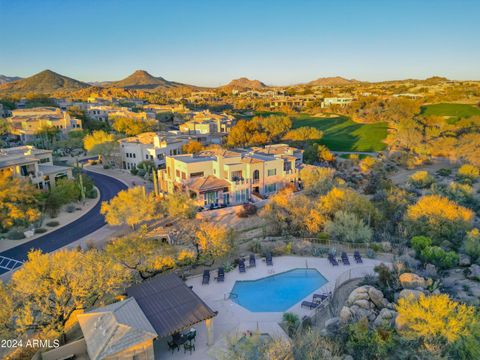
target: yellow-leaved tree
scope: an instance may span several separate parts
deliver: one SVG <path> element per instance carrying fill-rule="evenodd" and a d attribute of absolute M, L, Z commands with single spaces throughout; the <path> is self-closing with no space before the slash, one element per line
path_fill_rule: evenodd
<path fill-rule="evenodd" d="M 156 213 L 156 201 L 153 194 L 147 195 L 144 187 L 137 186 L 137 187 L 127 189 L 119 192 L 114 198 L 107 202 L 103 202 L 101 208 L 101 214 L 103 214 L 108 224 L 113 225 L 119 225 L 126 224 L 130 226 L 134 229 L 136 225 L 144 221 L 148 221 L 154 218 Z"/>
<path fill-rule="evenodd" d="M 199 142 L 194 140 L 191 140 L 186 144 L 182 146 L 182 151 L 187 154 L 196 154 L 205 149 L 203 145 Z"/>
<path fill-rule="evenodd" d="M 13 328 L 14 312 L 13 300 L 12 298 L 10 289 L 6 287 L 0 279 L 0 332 L 0 338 L 6 339 L 11 337 L 13 333 L 14 327 Z"/>
<path fill-rule="evenodd" d="M 437 195 L 427 195 L 419 199 L 417 203 L 412 205 L 407 208 L 406 217 L 407 222 L 413 235 L 425 235 L 431 237 L 437 244 L 444 240 L 456 242 L 462 240 L 466 231 L 471 228 L 474 217 L 474 211 L 459 205 L 445 197 Z"/>
<path fill-rule="evenodd" d="M 95 155 L 99 155 L 102 161 L 111 162 L 113 153 L 117 150 L 118 144 L 114 135 L 102 130 L 95 130 L 90 134 L 85 136 L 83 140 L 83 145 L 86 150 L 90 153 Z"/>
<path fill-rule="evenodd" d="M 195 257 L 194 250 L 184 249 L 177 252 L 176 248 L 166 243 L 162 243 L 160 239 L 152 238 L 147 237 L 146 229 L 142 228 L 140 231 L 111 241 L 106 245 L 105 250 L 107 255 L 130 271 L 134 277 L 138 276 L 143 280 L 149 278 L 174 267 L 178 264 L 184 264 L 192 261 Z"/>
<path fill-rule="evenodd" d="M 195 234 L 196 240 L 196 244 L 198 245 L 199 255 L 209 259 L 213 259 L 226 256 L 232 247 L 232 231 L 227 227 L 218 223 L 206 222 L 201 222 Z"/>
<path fill-rule="evenodd" d="M 35 221 L 40 218 L 39 203 L 38 199 L 39 191 L 35 186 L 31 185 L 28 181 L 18 178 L 14 178 L 7 172 L 0 172 L 0 226 L 4 231 L 15 225 L 24 225 Z"/>
<path fill-rule="evenodd" d="M 129 278 L 123 267 L 117 264 L 96 249 L 86 251 L 72 250 L 62 250 L 48 254 L 44 254 L 38 250 L 31 251 L 28 255 L 28 259 L 24 266 L 13 274 L 10 286 L 16 306 L 15 316 L 16 330 L 22 334 L 26 331 L 52 331 L 60 333 L 75 311 L 101 305 L 104 301 L 119 293 L 125 286 Z"/>
<path fill-rule="evenodd" d="M 474 307 L 465 305 L 457 302 L 451 299 L 445 294 L 427 296 L 421 295 L 417 300 L 414 296 L 399 299 L 397 307 L 398 315 L 396 319 L 396 326 L 400 333 L 407 338 L 421 341 L 429 351 L 435 352 L 440 351 L 442 346 L 453 343 L 464 338 L 468 338 L 474 334 L 472 333 L 478 324 L 479 320 Z"/>

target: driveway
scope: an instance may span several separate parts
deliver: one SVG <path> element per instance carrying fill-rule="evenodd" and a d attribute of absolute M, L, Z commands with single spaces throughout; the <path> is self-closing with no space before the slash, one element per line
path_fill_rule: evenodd
<path fill-rule="evenodd" d="M 106 224 L 104 216 L 100 214 L 101 202 L 111 200 L 118 192 L 127 188 L 125 184 L 120 181 L 108 176 L 84 170 L 93 180 L 100 193 L 100 201 L 89 211 L 80 218 L 46 235 L 33 240 L 0 253 L 0 262 L 2 257 L 19 261 L 26 261 L 28 252 L 33 249 L 39 249 L 46 253 L 51 252 L 63 247 L 92 233 Z M 8 271 L 0 268 L 0 275 Z"/>

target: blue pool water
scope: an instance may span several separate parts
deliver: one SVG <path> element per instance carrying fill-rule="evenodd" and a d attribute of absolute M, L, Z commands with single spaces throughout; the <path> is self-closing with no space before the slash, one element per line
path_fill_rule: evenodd
<path fill-rule="evenodd" d="M 294 269 L 289 271 L 281 273 L 257 280 L 251 281 L 236 281 L 231 293 L 231 300 L 252 312 L 284 312 L 314 291 L 324 285 L 328 281 L 315 269 Z"/>

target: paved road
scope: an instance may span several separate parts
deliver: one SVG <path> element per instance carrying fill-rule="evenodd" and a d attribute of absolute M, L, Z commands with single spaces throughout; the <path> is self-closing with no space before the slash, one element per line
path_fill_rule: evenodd
<path fill-rule="evenodd" d="M 105 225 L 104 216 L 100 214 L 101 203 L 111 199 L 120 191 L 127 188 L 125 184 L 111 177 L 89 171 L 85 171 L 93 180 L 100 192 L 100 201 L 90 210 L 80 218 L 48 234 L 0 253 L 0 256 L 22 261 L 26 260 L 28 252 L 32 249 L 39 249 L 46 253 L 51 252 L 69 244 L 84 237 Z M 3 269 L 0 269 L 0 274 L 7 271 Z"/>

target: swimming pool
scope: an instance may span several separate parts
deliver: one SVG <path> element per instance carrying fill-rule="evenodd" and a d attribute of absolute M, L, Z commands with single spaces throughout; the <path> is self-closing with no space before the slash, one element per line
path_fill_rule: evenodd
<path fill-rule="evenodd" d="M 252 312 L 284 312 L 314 291 L 328 282 L 316 269 L 294 269 L 289 271 L 277 274 L 253 281 L 236 281 L 230 296 L 231 300 Z"/>

